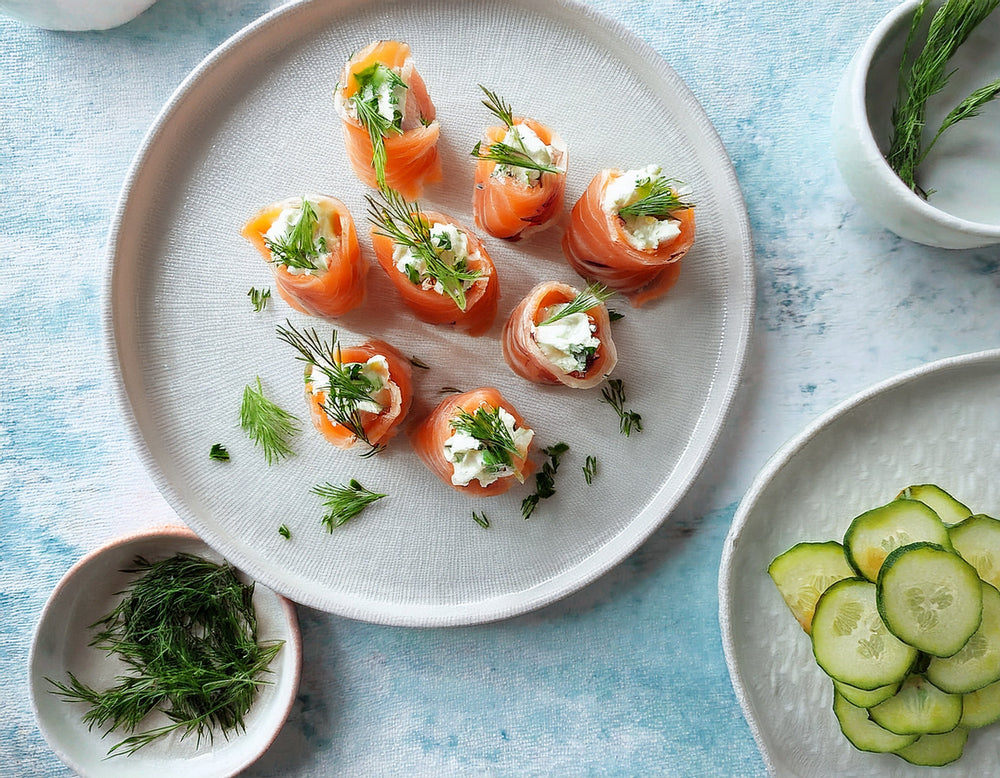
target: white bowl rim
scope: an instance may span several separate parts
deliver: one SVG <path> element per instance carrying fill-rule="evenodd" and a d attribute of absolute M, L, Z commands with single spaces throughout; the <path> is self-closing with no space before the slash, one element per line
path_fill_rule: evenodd
<path fill-rule="evenodd" d="M 889 179 L 890 190 L 908 207 L 912 208 L 921 216 L 944 227 L 961 232 L 993 238 L 1000 238 L 1000 225 L 964 219 L 935 207 L 907 187 L 891 168 L 886 160 L 875 139 L 868 116 L 867 103 L 867 86 L 869 73 L 876 51 L 889 34 L 903 18 L 912 15 L 922 0 L 905 0 L 882 18 L 856 53 L 850 83 L 850 100 L 856 116 L 864 118 L 860 141 L 866 154 L 884 178 Z"/>

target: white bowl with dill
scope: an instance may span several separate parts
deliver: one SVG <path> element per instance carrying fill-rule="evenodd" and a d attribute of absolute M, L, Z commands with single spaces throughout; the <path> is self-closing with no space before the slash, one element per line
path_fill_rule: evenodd
<path fill-rule="evenodd" d="M 934 141 L 935 135 L 951 113 L 978 90 L 997 84 L 1000 79 L 1000 8 L 987 15 L 972 30 L 936 76 L 944 86 L 926 100 L 926 115 L 904 115 L 894 123 L 894 111 L 900 115 L 900 71 L 912 22 L 922 0 L 907 0 L 884 17 L 854 56 L 845 73 L 835 99 L 833 121 L 833 146 L 838 166 L 852 194 L 875 221 L 903 238 L 931 246 L 954 249 L 967 249 L 1000 243 L 1000 98 L 980 92 L 974 114 L 953 123 Z M 893 148 L 894 124 L 907 125 L 921 143 L 915 158 L 923 157 L 914 172 L 912 189 L 886 161 Z M 934 15 L 945 4 L 938 0 L 927 4 L 911 44 L 904 69 L 924 84 L 935 79 L 927 68 L 911 70 L 912 61 L 921 51 Z"/>
<path fill-rule="evenodd" d="M 72 687 L 71 676 L 102 694 L 119 683 L 122 676 L 138 675 L 115 652 L 90 645 L 99 630 L 92 628 L 123 601 L 123 590 L 135 591 L 143 572 L 128 572 L 140 557 L 152 565 L 177 558 L 178 553 L 217 567 L 224 561 L 186 527 L 160 527 L 120 538 L 85 556 L 66 573 L 44 606 L 36 631 L 29 664 L 32 705 L 42 734 L 58 756 L 80 776 L 184 775 L 188 778 L 230 776 L 246 768 L 266 751 L 285 722 L 297 693 L 301 662 L 301 641 L 293 604 L 263 586 L 253 586 L 251 605 L 256 624 L 256 643 L 262 647 L 282 644 L 267 662 L 267 670 L 254 676 L 261 681 L 241 723 L 225 732 L 216 725 L 202 732 L 201 743 L 195 731 L 185 736 L 183 726 L 151 741 L 132 752 L 109 756 L 109 750 L 132 733 L 120 729 L 106 733 L 109 725 L 89 727 L 83 718 L 91 706 L 86 702 L 65 699 L 56 686 Z M 172 723 L 165 714 L 154 709 L 134 731 L 140 733 Z M 238 585 L 248 594 L 246 578 L 237 572 Z"/>

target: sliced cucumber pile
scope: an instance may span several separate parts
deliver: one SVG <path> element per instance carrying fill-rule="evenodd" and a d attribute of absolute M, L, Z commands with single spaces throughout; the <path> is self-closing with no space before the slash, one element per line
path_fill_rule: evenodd
<path fill-rule="evenodd" d="M 834 687 L 834 713 L 846 738 L 859 750 L 893 754 L 917 765 L 942 766 L 961 757 L 970 730 L 989 726 L 1000 719 L 1000 521 L 972 511 L 936 484 L 906 486 L 892 501 L 853 519 L 841 543 L 831 541 L 799 543 L 773 560 L 767 570 L 788 608 L 810 638 L 816 662 L 831 679 Z"/>

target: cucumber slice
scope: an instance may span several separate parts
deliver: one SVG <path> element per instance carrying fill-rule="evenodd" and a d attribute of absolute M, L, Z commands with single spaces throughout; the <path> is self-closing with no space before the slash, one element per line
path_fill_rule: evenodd
<path fill-rule="evenodd" d="M 963 695 L 963 711 L 959 726 L 966 728 L 978 728 L 986 726 L 1000 720 L 1000 680 L 975 691 Z"/>
<path fill-rule="evenodd" d="M 920 541 L 932 542 L 949 549 L 951 545 L 947 528 L 935 512 L 923 502 L 905 498 L 899 498 L 887 504 L 863 513 L 854 519 L 845 534 L 843 543 L 848 563 L 863 577 L 874 582 L 885 559 L 891 551 L 901 546 Z"/>
<path fill-rule="evenodd" d="M 938 515 L 945 524 L 953 524 L 963 520 L 971 515 L 971 510 L 939 486 L 932 484 L 911 485 L 899 493 L 898 497 L 917 500 L 927 505 Z"/>
<path fill-rule="evenodd" d="M 865 708 L 854 705 L 835 690 L 834 694 L 833 709 L 843 734 L 856 748 L 863 751 L 881 753 L 894 752 L 916 741 L 919 735 L 898 735 L 887 730 L 869 719 L 868 712 Z"/>
<path fill-rule="evenodd" d="M 954 549 L 967 561 L 974 566 L 982 580 L 1000 589 L 1000 521 L 984 514 L 978 514 L 968 518 L 948 530 Z"/>
<path fill-rule="evenodd" d="M 768 572 L 789 608 L 806 633 L 810 633 L 814 610 L 819 597 L 832 583 L 856 575 L 845 559 L 843 547 L 835 541 L 817 543 L 799 543 L 774 559 L 768 567 Z"/>
<path fill-rule="evenodd" d="M 896 755 L 913 764 L 924 766 L 942 766 L 950 763 L 961 757 L 968 737 L 968 730 L 958 727 L 949 733 L 941 734 L 927 734 L 920 737 L 913 743 L 895 752 Z"/>
<path fill-rule="evenodd" d="M 878 613 L 875 584 L 860 578 L 850 578 L 832 584 L 818 600 L 812 624 L 811 636 L 814 655 L 819 666 L 832 678 L 860 689 L 871 690 L 901 681 L 906 677 L 918 654 L 916 649 L 904 643 L 889 632 Z"/>
<path fill-rule="evenodd" d="M 894 683 L 871 690 L 865 690 L 854 687 L 837 680 L 833 681 L 835 690 L 848 702 L 855 706 L 867 709 L 891 697 L 899 690 L 900 684 Z"/>
<path fill-rule="evenodd" d="M 945 658 L 933 657 L 929 664 L 926 673 L 928 679 L 937 687 L 950 693 L 968 693 L 1000 680 L 1000 592 L 988 583 L 982 582 L 982 620 L 979 628 L 969 639 L 962 649 L 952 656 Z"/>
<path fill-rule="evenodd" d="M 959 725 L 962 714 L 962 695 L 950 694 L 940 690 L 920 675 L 910 675 L 903 683 L 896 695 L 870 708 L 868 712 L 873 721 L 891 732 L 902 735 L 917 734 L 939 734 L 949 732 Z"/>
<path fill-rule="evenodd" d="M 947 657 L 958 653 L 980 626 L 982 615 L 982 586 L 976 570 L 957 554 L 938 545 L 920 542 L 899 547 L 889 554 L 879 572 L 877 586 L 877 604 L 880 615 L 891 632 L 902 641 L 932 656 Z"/>

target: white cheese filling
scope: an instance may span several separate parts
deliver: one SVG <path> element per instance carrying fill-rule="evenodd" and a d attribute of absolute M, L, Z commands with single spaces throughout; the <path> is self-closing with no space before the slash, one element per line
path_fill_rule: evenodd
<path fill-rule="evenodd" d="M 339 86 L 335 95 L 335 107 L 339 116 L 347 116 L 354 120 L 359 122 L 356 101 L 372 95 L 376 98 L 377 110 L 378 114 L 400 129 L 405 112 L 408 89 L 406 85 L 393 79 L 381 78 L 367 83 L 361 90 L 345 100 L 342 96 Z"/>
<path fill-rule="evenodd" d="M 661 177 L 661 167 L 657 165 L 650 165 L 644 168 L 626 171 L 618 177 L 610 181 L 605 189 L 603 204 L 604 212 L 616 216 L 621 209 L 644 197 L 643 188 L 648 186 L 649 182 Z M 652 216 L 643 215 L 632 217 L 621 217 L 625 223 L 625 233 L 631 245 L 640 250 L 647 251 L 656 250 L 660 244 L 675 239 L 680 233 L 680 221 L 671 218 L 659 219 Z"/>
<path fill-rule="evenodd" d="M 315 269 L 293 267 L 278 261 L 274 263 L 284 267 L 290 275 L 303 275 L 308 274 L 319 275 L 328 271 L 331 257 L 339 245 L 339 237 L 332 229 L 333 221 L 330 217 L 331 210 L 317 199 L 313 199 L 308 196 L 284 207 L 277 216 L 263 238 L 270 243 L 279 243 L 287 241 L 303 215 L 303 202 L 308 202 L 317 216 L 313 231 L 313 245 L 317 246 L 322 238 L 323 247 L 318 256 L 312 258 Z"/>
<path fill-rule="evenodd" d="M 514 475 L 521 479 L 514 469 L 504 466 L 497 469 L 492 469 L 484 463 L 485 448 L 483 442 L 468 434 L 457 431 L 446 440 L 443 447 L 445 459 L 453 465 L 452 485 L 467 486 L 474 478 L 481 486 L 485 487 L 502 478 Z M 499 408 L 499 417 L 509 432 L 520 457 L 524 457 L 534 435 L 533 430 L 523 427 L 515 429 L 515 418 L 503 408 Z"/>
<path fill-rule="evenodd" d="M 600 345 L 600 340 L 593 335 L 597 328 L 586 312 L 577 312 L 566 316 L 548 324 L 531 325 L 531 332 L 539 348 L 548 360 L 564 374 L 586 371 L 588 358 Z M 568 304 L 559 304 L 546 308 L 542 313 L 543 322 L 564 308 Z"/>
<path fill-rule="evenodd" d="M 508 129 L 501 142 L 506 145 L 519 151 L 523 151 L 534 163 L 545 166 L 554 166 L 555 150 L 552 146 L 544 143 L 529 125 L 516 122 L 513 127 Z M 497 163 L 491 175 L 498 178 L 510 176 L 523 185 L 530 186 L 537 182 L 541 175 L 541 171 L 517 166 L 510 166 Z"/>
<path fill-rule="evenodd" d="M 445 264 L 451 267 L 468 267 L 470 260 L 475 261 L 481 257 L 478 252 L 470 254 L 467 235 L 452 224 L 446 223 L 431 224 L 430 231 L 431 243 L 438 258 Z M 443 285 L 430 274 L 425 257 L 414 253 L 411 247 L 395 243 L 393 254 L 393 261 L 396 268 L 424 289 L 432 289 L 441 295 L 445 294 Z M 468 280 L 462 282 L 463 289 L 467 290 L 475 281 Z"/>
<path fill-rule="evenodd" d="M 370 400 L 359 402 L 356 406 L 357 410 L 378 414 L 388 406 L 390 393 L 388 388 L 389 378 L 389 367 L 386 358 L 382 355 L 375 355 L 363 363 L 344 363 L 342 367 L 350 369 L 352 365 L 361 365 L 360 376 L 368 380 L 372 386 L 370 394 Z M 328 375 L 323 369 L 309 366 L 306 375 L 306 380 L 311 382 L 311 393 L 316 394 L 321 392 L 326 393 L 328 398 L 327 402 L 331 402 L 333 396 Z"/>

